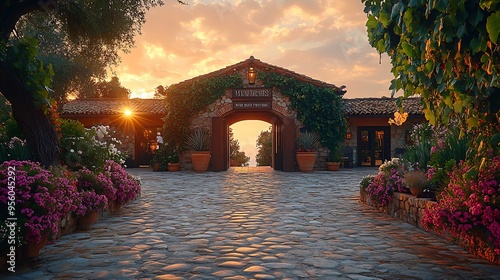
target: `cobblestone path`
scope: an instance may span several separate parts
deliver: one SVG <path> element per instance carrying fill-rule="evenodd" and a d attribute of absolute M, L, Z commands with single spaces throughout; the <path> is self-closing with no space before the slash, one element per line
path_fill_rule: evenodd
<path fill-rule="evenodd" d="M 36 264 L 15 275 L 8 274 L 6 279 L 253 279 L 500 279 L 500 267 L 490 264 L 439 238 L 379 213 L 372 208 L 358 202 L 358 183 L 364 175 L 376 173 L 376 169 L 358 169 L 335 172 L 293 173 L 273 172 L 251 173 L 226 172 L 197 174 L 192 172 L 160 173 L 144 169 L 130 169 L 129 172 L 141 178 L 143 185 L 142 197 L 124 207 L 118 212 L 94 225 L 94 229 L 65 236 L 55 244 L 46 246 Z"/>

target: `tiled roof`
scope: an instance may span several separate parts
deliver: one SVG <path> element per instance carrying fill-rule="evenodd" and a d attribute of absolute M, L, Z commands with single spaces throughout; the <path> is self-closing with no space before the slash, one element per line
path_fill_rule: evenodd
<path fill-rule="evenodd" d="M 127 108 L 136 114 L 146 113 L 162 115 L 166 114 L 165 101 L 160 99 L 126 99 L 104 98 L 100 99 L 96 98 L 91 98 L 87 99 L 79 99 L 73 100 L 63 105 L 62 115 L 105 115 L 122 114 Z"/>
<path fill-rule="evenodd" d="M 345 103 L 345 111 L 347 116 L 358 116 L 381 115 L 393 115 L 397 108 L 394 98 L 364 98 L 344 99 Z M 423 109 L 420 98 L 408 98 L 403 101 L 403 105 L 404 111 L 411 115 L 423 115 Z"/>
<path fill-rule="evenodd" d="M 239 69 L 244 68 L 253 67 L 257 69 L 262 69 L 262 70 L 275 72 L 287 76 L 291 76 L 301 81 L 312 84 L 317 86 L 331 88 L 333 89 L 341 94 L 345 94 L 345 86 L 337 87 L 336 85 L 317 80 L 309 77 L 284 68 L 266 63 L 262 61 L 251 56 L 250 58 L 240 62 L 215 71 L 186 80 L 174 85 L 175 86 L 181 86 L 188 85 L 195 81 L 199 79 L 213 77 L 233 73 Z"/>
<path fill-rule="evenodd" d="M 105 115 L 122 114 L 127 108 L 137 114 L 155 114 L 162 115 L 166 114 L 165 102 L 161 99 L 103 99 L 91 98 L 89 99 L 79 99 L 73 100 L 63 105 L 62 115 Z M 345 103 L 345 111 L 347 116 L 358 116 L 393 115 L 397 108 L 395 103 L 395 99 L 389 98 L 355 98 L 353 99 L 343 99 Z M 422 106 L 419 98 L 410 98 L 403 101 L 404 110 L 411 115 L 422 115 Z"/>

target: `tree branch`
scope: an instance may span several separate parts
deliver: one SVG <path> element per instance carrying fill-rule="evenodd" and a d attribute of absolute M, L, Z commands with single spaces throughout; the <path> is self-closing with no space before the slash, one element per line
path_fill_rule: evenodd
<path fill-rule="evenodd" d="M 28 0 L 26 1 L 10 1 L 10 4 L 2 4 L 0 11 L 0 40 L 7 41 L 15 27 L 20 18 L 24 15 L 37 10 L 43 10 L 44 5 L 48 1 L 36 0 Z M 56 3 L 59 1 L 53 0 L 49 0 Z"/>

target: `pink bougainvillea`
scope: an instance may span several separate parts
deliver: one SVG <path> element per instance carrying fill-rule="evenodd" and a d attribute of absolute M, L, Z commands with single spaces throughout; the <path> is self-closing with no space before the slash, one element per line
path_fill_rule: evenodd
<path fill-rule="evenodd" d="M 495 254 L 500 255 L 500 201 L 499 197 L 500 191 L 499 183 L 500 177 L 500 156 L 486 161 L 476 178 L 467 178 L 466 174 L 471 168 L 467 163 L 461 162 L 450 174 L 450 182 L 438 198 L 438 203 L 432 208 L 424 212 L 421 222 L 427 230 L 434 230 L 441 233 L 447 233 L 452 237 L 459 238 L 467 242 L 474 242 L 474 238 L 484 237 L 486 243 L 490 244 Z"/>
<path fill-rule="evenodd" d="M 0 204 L 2 208 L 7 209 L 7 205 L 10 198 L 8 184 L 9 177 L 15 177 L 14 193 L 15 201 L 14 214 L 21 234 L 18 237 L 19 243 L 31 242 L 36 243 L 40 242 L 42 234 L 48 233 L 53 240 L 59 231 L 58 222 L 66 213 L 75 211 L 80 199 L 79 193 L 77 192 L 75 182 L 67 172 L 63 170 L 54 168 L 50 170 L 43 169 L 39 163 L 28 161 L 19 161 L 14 160 L 5 162 L 0 165 Z M 0 226 L 0 232 L 5 232 L 5 225 Z M 15 170 L 14 174 L 9 174 L 8 170 Z"/>
<path fill-rule="evenodd" d="M 397 191 L 400 192 L 406 192 L 407 190 L 404 184 L 404 173 L 406 169 L 405 164 L 402 160 L 395 158 L 390 161 L 386 161 L 384 164 L 379 167 L 379 173 L 374 177 L 372 182 L 366 187 L 365 191 L 372 201 L 378 205 L 385 206 L 391 201 L 393 193 Z"/>
<path fill-rule="evenodd" d="M 105 162 L 104 168 L 105 174 L 110 178 L 116 191 L 116 197 L 114 201 L 119 205 L 122 205 L 136 198 L 140 193 L 140 182 L 132 176 L 126 172 L 124 168 L 119 164 L 113 161 L 109 160 Z"/>

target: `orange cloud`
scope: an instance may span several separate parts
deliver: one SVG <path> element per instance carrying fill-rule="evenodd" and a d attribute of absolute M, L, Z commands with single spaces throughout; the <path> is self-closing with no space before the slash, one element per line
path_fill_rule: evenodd
<path fill-rule="evenodd" d="M 246 59 L 252 55 L 259 59 L 329 83 L 348 86 L 346 97 L 377 96 L 390 95 L 389 84 L 392 78 L 390 61 L 386 58 L 380 65 L 377 52 L 368 44 L 365 25 L 366 17 L 363 11 L 363 4 L 358 1 L 330 0 L 320 1 L 286 0 L 242 0 L 236 1 L 192 0 L 189 6 L 180 5 L 175 1 L 166 1 L 164 6 L 152 9 L 148 12 L 141 36 L 136 37 L 136 47 L 128 54 L 122 54 L 122 62 L 115 70 L 123 85 L 131 90 L 135 94 L 153 93 L 156 86 L 173 84 L 226 66 Z"/>

